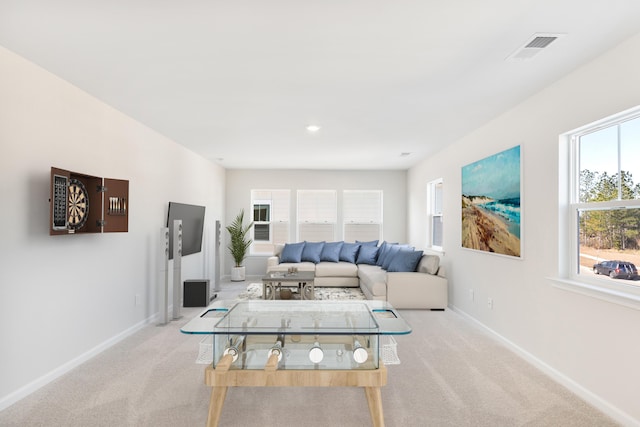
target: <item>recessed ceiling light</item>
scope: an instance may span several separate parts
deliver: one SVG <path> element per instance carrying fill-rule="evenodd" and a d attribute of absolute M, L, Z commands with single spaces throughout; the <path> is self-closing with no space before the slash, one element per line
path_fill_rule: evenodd
<path fill-rule="evenodd" d="M 320 126 L 314 125 L 308 125 L 306 128 L 307 131 L 313 133 L 314 133 L 320 130 Z"/>

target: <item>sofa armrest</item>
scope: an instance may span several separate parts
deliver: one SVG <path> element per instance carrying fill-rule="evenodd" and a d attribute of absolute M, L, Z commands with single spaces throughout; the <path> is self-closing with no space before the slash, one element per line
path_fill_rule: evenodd
<path fill-rule="evenodd" d="M 448 304 L 448 283 L 447 279 L 438 275 L 433 275 L 425 273 L 413 272 L 387 272 L 387 300 L 394 308 L 401 309 L 445 309 Z"/>
<path fill-rule="evenodd" d="M 270 267 L 279 265 L 280 261 L 279 257 L 277 256 L 272 256 L 267 258 L 267 269 Z"/>

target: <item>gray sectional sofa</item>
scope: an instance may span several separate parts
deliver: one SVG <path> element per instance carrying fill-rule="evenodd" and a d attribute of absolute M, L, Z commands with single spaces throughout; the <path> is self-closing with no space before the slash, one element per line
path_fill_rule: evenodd
<path fill-rule="evenodd" d="M 448 302 L 448 286 L 444 268 L 439 265 L 439 257 L 435 255 L 426 255 L 407 246 L 383 242 L 379 245 L 376 241 L 351 243 L 343 242 L 303 242 L 276 246 L 276 253 L 267 260 L 267 272 L 285 272 L 294 267 L 301 271 L 315 271 L 315 286 L 334 287 L 360 287 L 367 299 L 388 301 L 397 309 L 446 309 Z"/>

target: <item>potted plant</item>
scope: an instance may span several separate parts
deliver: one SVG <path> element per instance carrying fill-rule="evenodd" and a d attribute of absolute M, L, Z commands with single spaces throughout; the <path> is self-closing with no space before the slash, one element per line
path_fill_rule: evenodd
<path fill-rule="evenodd" d="M 244 226 L 244 210 L 241 210 L 232 223 L 226 227 L 226 228 L 230 235 L 230 241 L 228 247 L 235 264 L 231 271 L 231 281 L 245 281 L 245 268 L 242 264 L 247 254 L 248 249 L 252 243 L 251 239 L 247 238 L 247 234 L 253 225 L 253 221 L 248 226 Z"/>

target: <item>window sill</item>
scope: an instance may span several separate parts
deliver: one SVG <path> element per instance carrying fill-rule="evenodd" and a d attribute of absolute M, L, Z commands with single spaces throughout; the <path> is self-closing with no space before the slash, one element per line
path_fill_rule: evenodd
<path fill-rule="evenodd" d="M 634 309 L 640 310 L 640 289 L 636 292 L 619 289 L 614 289 L 570 279 L 557 277 L 546 278 L 551 281 L 556 288 L 595 298 Z"/>

